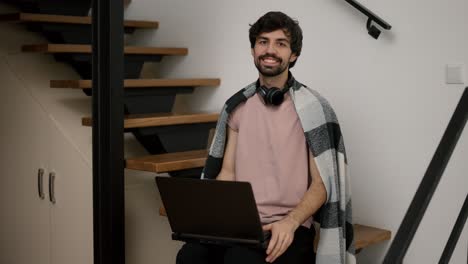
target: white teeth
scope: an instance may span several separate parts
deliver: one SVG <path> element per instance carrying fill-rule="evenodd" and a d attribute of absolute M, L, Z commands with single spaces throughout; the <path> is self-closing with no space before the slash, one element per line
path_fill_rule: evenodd
<path fill-rule="evenodd" d="M 277 61 L 273 59 L 264 59 L 265 62 L 270 63 L 276 63 Z"/>

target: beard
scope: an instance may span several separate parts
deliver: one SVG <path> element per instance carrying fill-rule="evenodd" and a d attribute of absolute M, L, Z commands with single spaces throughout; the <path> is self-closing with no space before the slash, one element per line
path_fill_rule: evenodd
<path fill-rule="evenodd" d="M 273 55 L 267 54 L 257 57 L 254 61 L 254 63 L 259 72 L 264 76 L 271 77 L 277 76 L 281 74 L 286 70 L 287 70 L 289 63 L 283 62 L 284 61 L 280 58 Z M 276 66 L 266 66 L 261 64 L 261 60 L 267 57 L 273 58 L 278 61 L 278 65 Z"/>

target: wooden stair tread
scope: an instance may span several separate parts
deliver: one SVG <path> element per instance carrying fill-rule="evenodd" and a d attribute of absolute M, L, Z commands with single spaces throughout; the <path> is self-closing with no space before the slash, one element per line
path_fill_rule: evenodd
<path fill-rule="evenodd" d="M 157 173 L 161 173 L 186 169 L 197 168 L 204 167 L 206 159 L 208 155 L 208 150 L 194 150 L 190 151 L 163 154 L 147 156 L 144 157 L 130 158 L 126 160 L 126 168 L 129 169 L 153 172 Z"/>
<path fill-rule="evenodd" d="M 7 22 L 36 22 L 51 23 L 74 24 L 78 24 L 91 25 L 92 21 L 92 16 L 74 16 L 56 15 L 46 14 L 24 13 L 9 13 L 7 14 L 0 14 L 0 21 Z M 155 29 L 159 27 L 159 23 L 155 21 L 131 20 L 124 20 L 124 27 L 133 28 L 151 28 Z"/>
<path fill-rule="evenodd" d="M 57 53 L 92 53 L 92 46 L 87 44 L 35 44 L 33 45 L 22 45 L 22 51 L 27 52 L 34 52 Z M 128 54 L 153 55 L 188 55 L 188 48 L 179 48 L 157 47 L 151 47 L 129 46 L 124 46 L 124 54 Z"/>
<path fill-rule="evenodd" d="M 136 128 L 149 127 L 162 126 L 177 125 L 186 124 L 205 123 L 216 122 L 219 116 L 219 113 L 204 113 L 188 114 L 166 113 L 155 113 L 151 114 L 145 114 L 129 115 L 125 116 L 124 123 L 124 128 Z M 87 126 L 92 126 L 92 117 L 86 117 L 82 119 L 82 125 Z"/>
<path fill-rule="evenodd" d="M 357 250 L 361 250 L 365 248 L 383 241 L 390 240 L 391 238 L 391 231 L 374 227 L 363 225 L 357 224 L 353 224 L 354 229 L 355 249 Z M 165 209 L 162 205 L 159 209 L 159 214 L 162 216 L 167 216 Z"/>
<path fill-rule="evenodd" d="M 363 225 L 358 224 L 354 224 L 355 246 L 357 250 L 362 249 L 374 244 L 391 239 L 391 231 L 374 227 Z"/>
<path fill-rule="evenodd" d="M 184 87 L 207 86 L 220 86 L 220 79 L 125 79 L 124 82 L 124 87 L 127 88 L 157 87 Z M 92 86 L 92 80 L 50 80 L 50 88 L 63 88 L 86 89 L 90 89 Z"/>

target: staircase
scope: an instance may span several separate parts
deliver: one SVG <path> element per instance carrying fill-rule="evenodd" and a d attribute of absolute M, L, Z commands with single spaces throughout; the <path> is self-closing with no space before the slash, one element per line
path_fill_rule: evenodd
<path fill-rule="evenodd" d="M 207 148 L 210 142 L 210 133 L 215 128 L 219 113 L 177 113 L 173 111 L 174 102 L 177 94 L 192 93 L 195 88 L 207 89 L 220 86 L 220 79 L 140 79 L 140 73 L 145 62 L 159 62 L 166 56 L 188 56 L 188 48 L 172 47 L 150 47 L 126 46 L 124 50 L 125 58 L 124 102 L 125 116 L 124 125 L 125 133 L 132 133 L 150 155 L 146 156 L 127 158 L 125 166 L 128 169 L 158 173 L 166 173 L 175 177 L 199 177 L 208 153 Z M 29 30 L 43 34 L 50 43 L 27 43 L 20 48 L 24 52 L 46 53 L 53 55 L 57 61 L 68 63 L 81 76 L 80 80 L 50 80 L 50 87 L 56 89 L 81 89 L 84 97 L 92 95 L 91 44 L 91 19 L 88 15 L 92 0 L 67 0 L 65 5 L 62 0 L 10 0 L 6 2 L 17 5 L 21 12 L 0 15 L 0 22 L 21 23 Z M 362 225 L 354 225 L 357 250 L 362 249 L 385 240 L 389 240 L 391 236 L 390 231 Z M 124 23 L 125 33 L 131 34 L 136 30 L 156 30 L 159 26 L 159 22 L 153 21 L 126 20 Z M 82 126 L 92 126 L 91 117 L 82 117 Z M 159 214 L 165 215 L 162 207 Z"/>

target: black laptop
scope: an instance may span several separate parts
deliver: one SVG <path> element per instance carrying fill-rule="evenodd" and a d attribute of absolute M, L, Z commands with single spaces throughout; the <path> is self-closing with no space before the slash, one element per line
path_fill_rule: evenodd
<path fill-rule="evenodd" d="M 241 182 L 210 180 L 156 176 L 156 181 L 168 218 L 173 233 L 171 239 L 189 242 L 224 245 L 241 245 L 259 248 L 267 248 L 270 234 L 263 231 L 251 186 L 249 182 Z"/>

